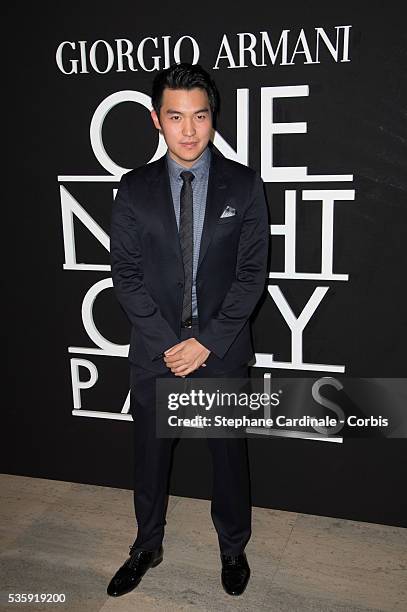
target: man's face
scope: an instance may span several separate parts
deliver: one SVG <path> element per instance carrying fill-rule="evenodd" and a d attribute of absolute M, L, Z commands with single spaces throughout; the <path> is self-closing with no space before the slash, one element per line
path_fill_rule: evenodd
<path fill-rule="evenodd" d="M 170 156 L 180 164 L 186 167 L 191 167 L 202 154 L 206 148 L 212 134 L 212 116 L 207 94 L 204 89 L 196 88 L 189 90 L 181 89 L 177 90 L 164 88 L 159 118 L 154 110 L 151 113 L 154 124 L 157 129 L 161 130 L 167 144 Z"/>

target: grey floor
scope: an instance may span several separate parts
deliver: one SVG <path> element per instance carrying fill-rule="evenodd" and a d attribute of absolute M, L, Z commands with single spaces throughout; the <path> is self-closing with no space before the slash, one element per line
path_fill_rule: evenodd
<path fill-rule="evenodd" d="M 407 611 L 407 529 L 259 508 L 253 508 L 253 533 L 247 552 L 253 575 L 243 596 L 236 598 L 224 593 L 220 584 L 220 563 L 216 536 L 211 522 L 209 502 L 171 496 L 167 518 L 164 563 L 148 572 L 136 590 L 118 599 L 109 598 L 105 593 L 108 580 L 125 559 L 135 534 L 131 491 L 17 476 L 1 475 L 1 609 L 95 612 L 206 610 L 285 611 Z M 65 593 L 66 604 L 6 604 L 8 593 Z"/>

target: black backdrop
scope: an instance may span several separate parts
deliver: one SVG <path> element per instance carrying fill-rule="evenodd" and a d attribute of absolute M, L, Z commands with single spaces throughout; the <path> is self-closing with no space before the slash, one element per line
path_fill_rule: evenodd
<path fill-rule="evenodd" d="M 132 40 L 135 47 L 146 36 L 156 37 L 171 36 L 171 47 L 181 36 L 192 36 L 200 48 L 200 62 L 211 71 L 218 84 L 223 101 L 217 129 L 232 148 L 236 148 L 236 89 L 249 89 L 248 164 L 261 170 L 261 122 L 261 87 L 309 86 L 309 96 L 276 99 L 273 113 L 275 122 L 307 122 L 307 133 L 276 136 L 274 140 L 274 165 L 308 167 L 308 175 L 353 175 L 353 181 L 266 182 L 272 224 L 284 223 L 284 190 L 295 190 L 297 201 L 297 271 L 318 272 L 321 264 L 321 204 L 301 201 L 302 190 L 317 189 L 355 190 L 354 201 L 335 203 L 333 272 L 350 275 L 347 281 L 270 277 L 298 317 L 316 287 L 330 287 L 303 333 L 303 362 L 345 366 L 345 375 L 395 377 L 405 376 L 405 308 L 406 146 L 405 35 L 396 3 L 346 3 L 333 7 L 317 1 L 306 7 L 300 2 L 261 5 L 254 2 L 197 5 L 196 9 L 165 4 L 109 3 L 102 0 L 98 3 L 28 6 L 9 16 L 6 70 L 10 77 L 3 94 L 9 104 L 2 128 L 8 132 L 5 208 L 10 220 L 3 237 L 5 248 L 3 272 L 8 278 L 2 304 L 8 311 L 3 317 L 8 349 L 8 375 L 3 387 L 3 413 L 6 417 L 3 472 L 128 488 L 132 485 L 131 424 L 124 419 L 72 415 L 73 405 L 70 359 L 88 359 L 98 370 L 98 383 L 82 393 L 82 410 L 120 414 L 128 389 L 128 365 L 123 357 L 69 352 L 67 347 L 95 347 L 82 325 L 81 308 L 85 294 L 97 282 L 110 277 L 107 270 L 65 269 L 60 187 L 64 188 L 108 235 L 114 182 L 68 180 L 57 177 L 107 175 L 92 151 L 88 129 L 97 106 L 115 91 L 134 90 L 148 94 L 154 73 L 142 70 L 133 51 L 137 71 L 97 73 L 88 65 L 89 73 L 63 74 L 55 62 L 56 49 L 64 41 L 104 41 L 112 45 L 117 37 Z M 405 440 L 345 440 L 342 444 L 296 439 L 262 438 L 249 440 L 254 505 L 398 525 L 406 518 L 403 491 L 406 479 Z M 289 30 L 289 57 L 303 27 L 311 55 L 315 55 L 315 28 L 322 27 L 334 42 L 335 26 L 349 26 L 349 62 L 335 61 L 326 48 L 321 48 L 320 63 L 304 63 L 305 55 L 297 53 L 294 63 L 230 68 L 225 59 L 213 70 L 224 33 L 228 36 L 232 53 L 237 59 L 237 34 L 267 31 L 275 44 L 283 30 Z M 127 101 L 108 112 L 101 132 L 109 156 L 120 166 L 130 168 L 148 162 L 156 150 L 157 138 L 145 108 Z M 181 440 L 175 455 L 171 489 L 174 494 L 205 498 L 210 496 L 211 474 L 204 440 Z M 290 331 L 273 299 L 267 294 L 257 311 L 253 327 L 256 352 L 273 355 L 277 362 L 291 361 Z M 126 344 L 130 328 L 110 289 L 97 296 L 93 310 L 94 324 L 111 343 Z M 108 265 L 108 252 L 79 220 L 74 218 L 76 262 Z M 284 238 L 272 237 L 271 271 L 284 270 Z M 152 66 L 154 52 L 150 43 L 145 46 L 145 63 Z M 286 376 L 285 369 L 264 369 L 275 375 Z M 181 59 L 192 59 L 185 43 Z M 84 367 L 79 373 L 84 381 L 90 376 Z M 97 57 L 104 66 L 103 48 Z M 78 49 L 69 52 L 79 58 Z"/>

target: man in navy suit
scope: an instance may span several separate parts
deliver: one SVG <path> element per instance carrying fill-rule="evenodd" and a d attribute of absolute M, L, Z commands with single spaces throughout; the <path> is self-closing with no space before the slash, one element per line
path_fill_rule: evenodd
<path fill-rule="evenodd" d="M 207 377 L 244 378 L 248 376 L 248 362 L 253 356 L 249 318 L 265 288 L 269 235 L 268 213 L 262 180 L 258 172 L 220 156 L 210 146 L 218 104 L 218 94 L 214 83 L 202 66 L 185 64 L 174 65 L 156 75 L 153 86 L 151 115 L 155 126 L 164 136 L 169 150 L 161 159 L 131 171 L 122 177 L 113 208 L 111 226 L 111 260 L 113 283 L 117 297 L 132 324 L 130 348 L 131 413 L 133 417 L 135 438 L 135 483 L 134 500 L 138 531 L 129 557 L 110 582 L 107 594 L 117 596 L 128 592 L 137 586 L 145 572 L 162 561 L 167 492 L 173 440 L 155 436 L 155 382 L 158 377 Z M 241 595 L 249 582 L 250 570 L 244 550 L 251 534 L 251 506 L 246 440 L 242 438 L 207 438 L 213 462 L 213 486 L 211 514 L 218 536 L 222 566 L 222 584 L 228 594 Z"/>

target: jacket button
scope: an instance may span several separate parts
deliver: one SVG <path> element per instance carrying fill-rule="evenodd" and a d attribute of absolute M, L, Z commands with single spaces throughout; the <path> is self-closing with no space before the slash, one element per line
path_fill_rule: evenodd
<path fill-rule="evenodd" d="M 183 282 L 179 282 L 178 281 L 177 286 L 181 288 L 182 286 L 183 288 Z"/>

